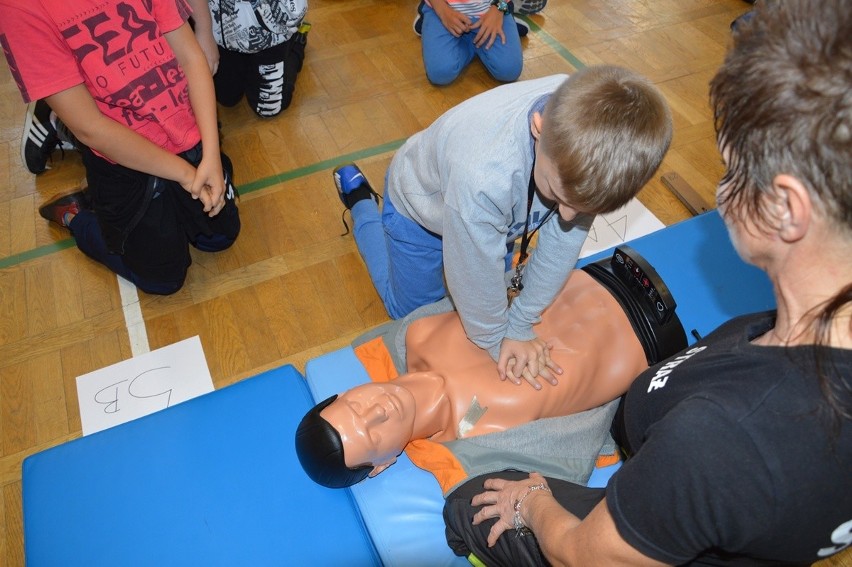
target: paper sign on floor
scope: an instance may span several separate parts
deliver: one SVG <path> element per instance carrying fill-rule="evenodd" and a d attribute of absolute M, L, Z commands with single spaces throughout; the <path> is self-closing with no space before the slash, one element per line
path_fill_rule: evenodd
<path fill-rule="evenodd" d="M 580 258 L 586 257 L 636 238 L 664 228 L 664 224 L 649 210 L 636 197 L 620 209 L 611 213 L 597 215 L 581 250 Z"/>
<path fill-rule="evenodd" d="M 77 377 L 76 382 L 83 434 L 88 435 L 169 407 L 213 390 L 213 382 L 208 368 L 199 337 L 196 336 Z"/>

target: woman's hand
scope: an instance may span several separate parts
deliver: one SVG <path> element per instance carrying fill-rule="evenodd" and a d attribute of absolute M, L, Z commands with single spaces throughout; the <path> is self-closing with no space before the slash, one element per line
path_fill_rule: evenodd
<path fill-rule="evenodd" d="M 497 518 L 489 533 L 487 542 L 489 547 L 493 547 L 500 536 L 507 530 L 515 529 L 515 509 L 520 501 L 519 518 L 523 524 L 523 509 L 529 509 L 534 499 L 545 493 L 549 494 L 549 490 L 530 490 L 531 486 L 542 485 L 547 489 L 547 483 L 543 476 L 538 473 L 531 473 L 528 479 L 517 481 L 510 481 L 498 478 L 487 479 L 484 483 L 485 491 L 473 497 L 470 503 L 474 506 L 484 506 L 473 516 L 473 525 L 477 525 L 488 519 Z"/>
<path fill-rule="evenodd" d="M 552 360 L 550 356 L 551 345 L 537 337 L 528 341 L 522 341 L 504 338 L 501 344 L 500 351 L 497 363 L 500 380 L 508 379 L 516 385 L 522 384 L 522 378 L 539 391 L 542 387 L 537 378 L 540 377 L 553 386 L 557 386 L 558 382 L 554 374 L 562 374 L 562 368 Z"/>

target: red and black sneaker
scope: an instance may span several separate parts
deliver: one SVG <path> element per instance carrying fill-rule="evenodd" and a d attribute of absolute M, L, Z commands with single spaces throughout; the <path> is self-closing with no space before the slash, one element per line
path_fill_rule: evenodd
<path fill-rule="evenodd" d="M 87 210 L 91 208 L 89 199 L 84 191 L 76 191 L 76 192 L 59 197 L 47 203 L 38 209 L 40 216 L 63 227 L 67 227 L 66 214 L 78 215 L 81 210 Z"/>

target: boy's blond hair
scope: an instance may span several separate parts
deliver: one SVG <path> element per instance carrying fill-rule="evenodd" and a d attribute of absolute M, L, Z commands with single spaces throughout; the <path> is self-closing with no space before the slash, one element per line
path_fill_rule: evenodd
<path fill-rule="evenodd" d="M 672 122 L 668 106 L 659 90 L 646 79 L 629 70 L 614 66 L 594 66 L 577 71 L 553 93 L 544 109 L 540 150 L 551 159 L 559 173 L 564 197 L 575 210 L 590 213 L 606 213 L 620 208 L 636 195 L 658 168 L 670 144 L 672 133 Z"/>

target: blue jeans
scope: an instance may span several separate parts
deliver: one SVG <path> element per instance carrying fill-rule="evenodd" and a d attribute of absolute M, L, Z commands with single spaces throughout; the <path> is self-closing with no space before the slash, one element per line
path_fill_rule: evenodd
<path fill-rule="evenodd" d="M 418 307 L 440 300 L 446 295 L 443 274 L 442 241 L 440 236 L 428 231 L 413 221 L 401 215 L 394 207 L 386 191 L 383 209 L 380 215 L 376 202 L 371 199 L 365 199 L 355 203 L 351 211 L 354 225 L 353 234 L 360 253 L 366 265 L 373 283 L 390 317 L 400 319 Z"/>
<path fill-rule="evenodd" d="M 523 68 L 523 56 L 516 24 L 510 13 L 503 16 L 503 30 L 507 41 L 504 45 L 498 37 L 490 48 L 476 47 L 473 41 L 477 31 L 467 32 L 456 38 L 448 31 L 432 8 L 424 4 L 422 8 L 423 23 L 421 36 L 423 57 L 426 74 L 430 82 L 437 85 L 446 85 L 454 81 L 475 56 L 479 58 L 493 78 L 502 82 L 511 82 L 517 80 Z"/>

